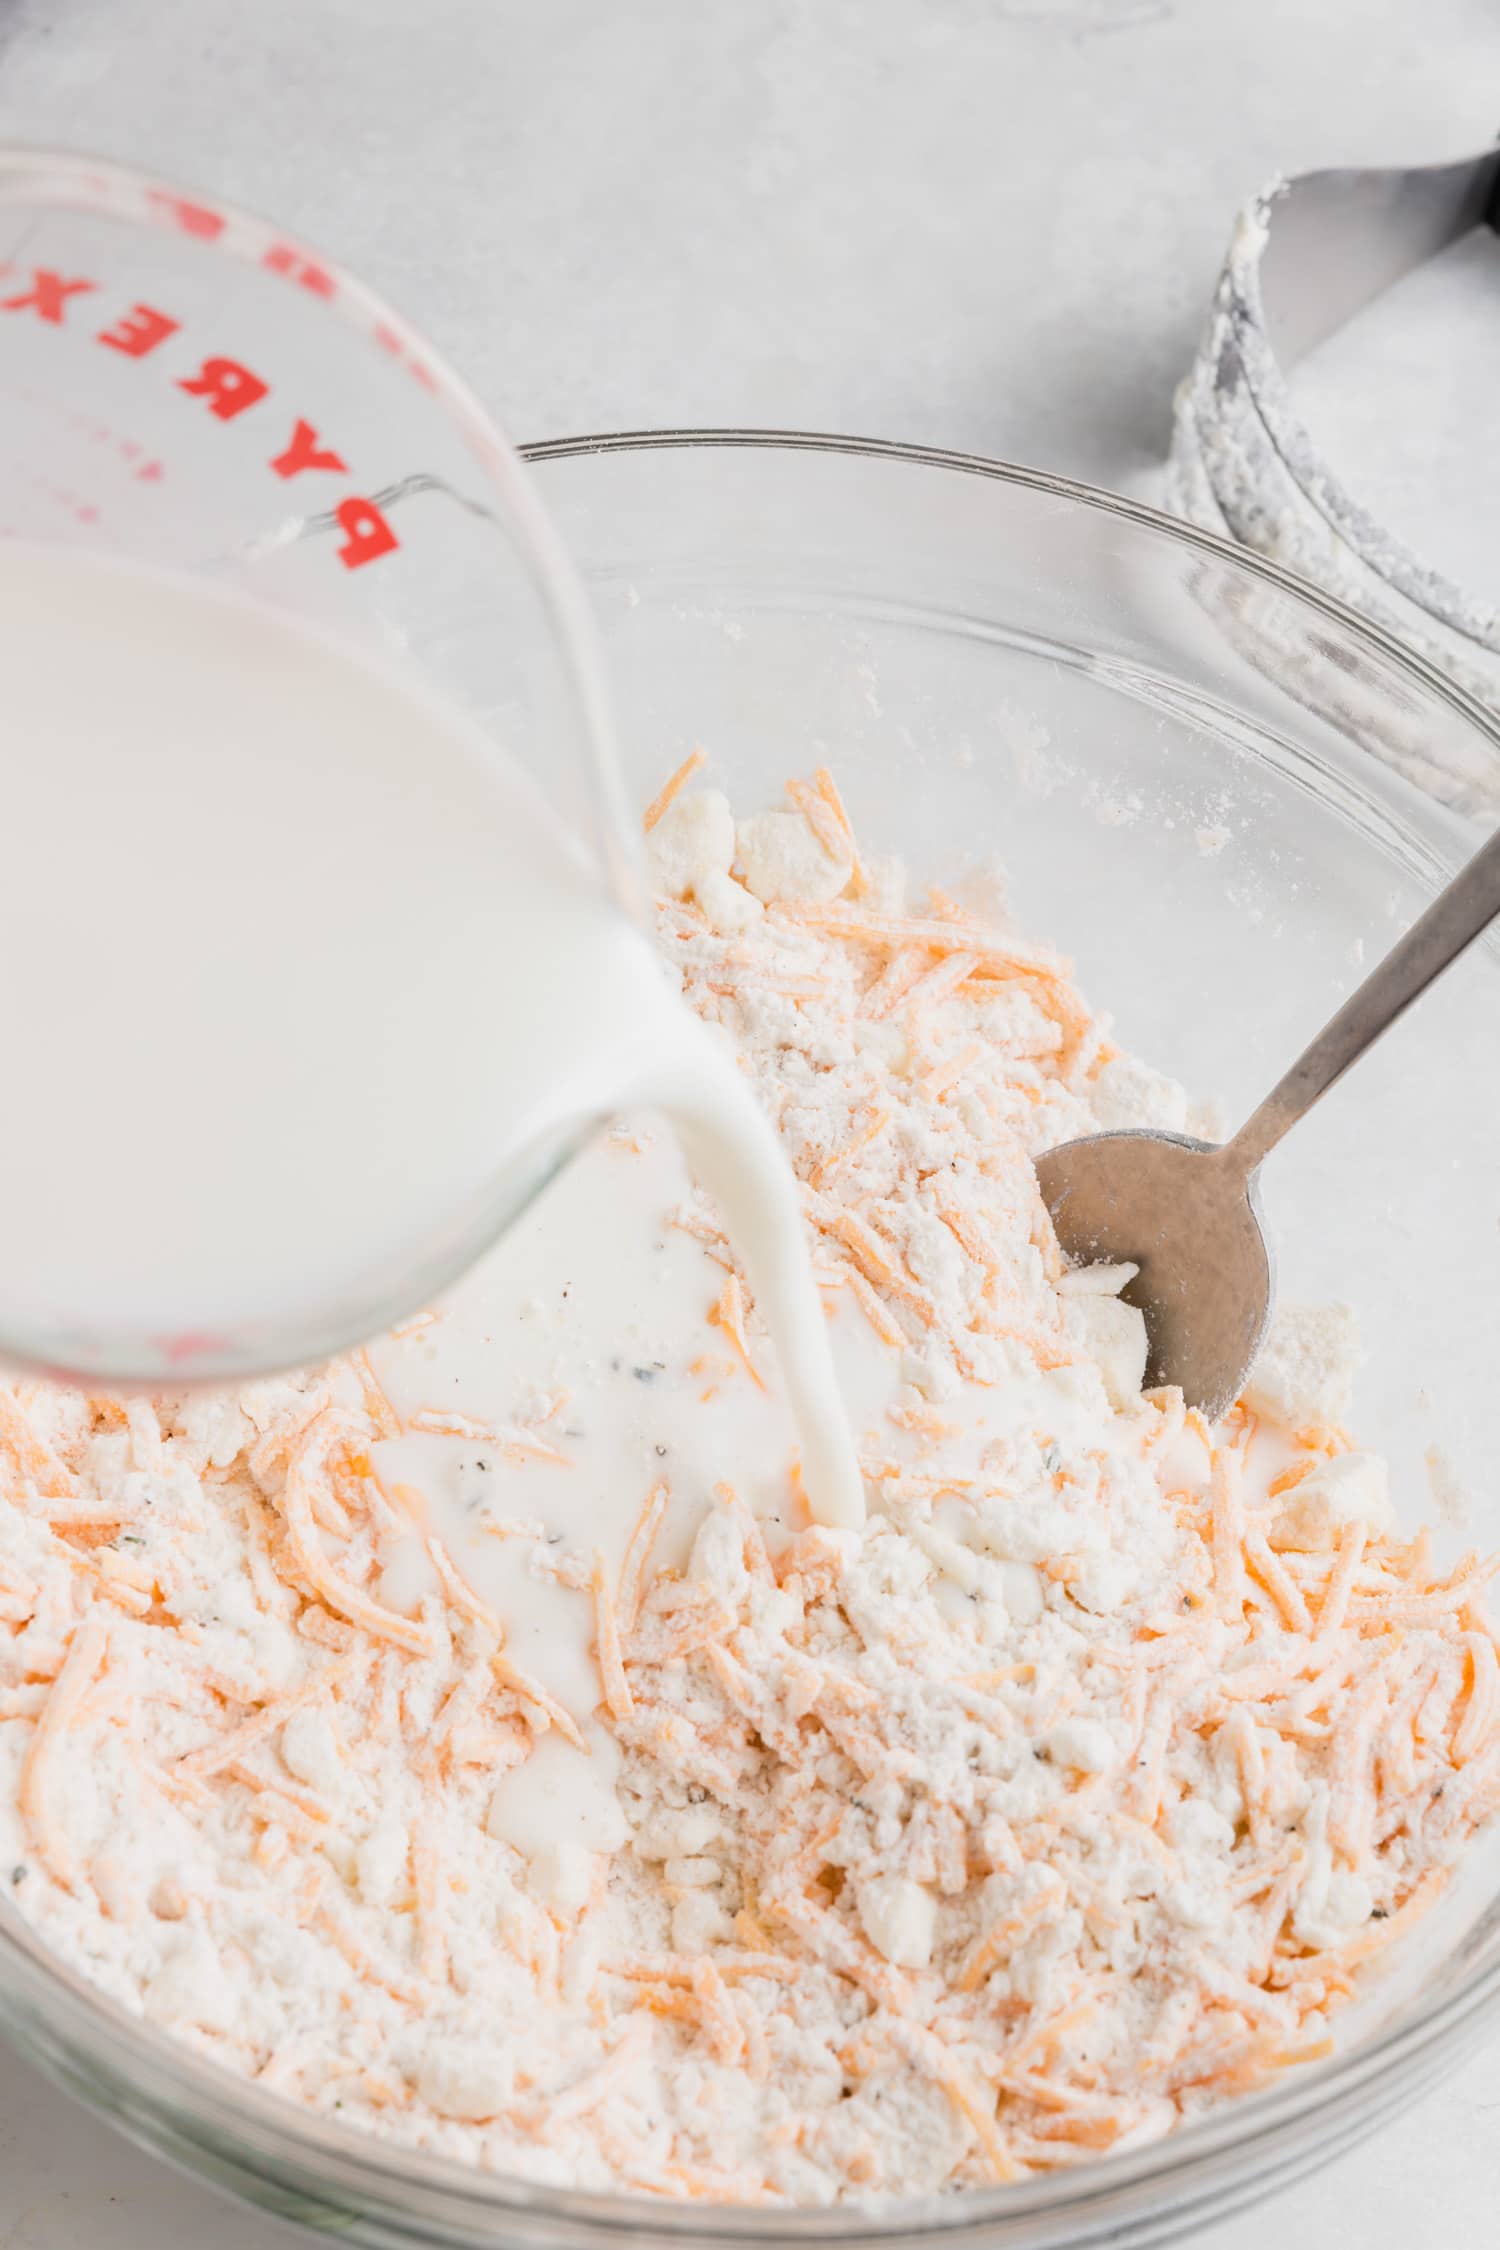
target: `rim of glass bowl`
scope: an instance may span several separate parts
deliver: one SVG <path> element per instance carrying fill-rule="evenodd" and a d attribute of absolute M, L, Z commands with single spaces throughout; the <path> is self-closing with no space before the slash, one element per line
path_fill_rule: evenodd
<path fill-rule="evenodd" d="M 399 2235 L 416 2219 L 428 2241 L 459 2241 L 467 2223 L 482 2240 L 504 2216 L 564 2242 L 639 2233 L 726 2243 L 891 2242 L 935 2235 L 1002 2240 L 1034 2221 L 1050 2243 L 1080 2238 L 1062 2228 L 1132 2231 L 1127 2205 L 1142 2219 L 1176 2201 L 1179 2226 L 1220 2207 L 1255 2170 L 1268 2186 L 1296 2175 L 1334 2147 L 1357 2139 L 1386 2113 L 1379 2094 L 1412 2076 L 1436 2077 L 1500 1997 L 1500 1950 L 1440 1998 L 1412 2008 L 1382 2036 L 1185 2125 L 1146 2146 L 1012 2185 L 874 2207 L 772 2209 L 691 2204 L 539 2185 L 368 2137 L 241 2078 L 131 2014 L 63 1962 L 15 1911 L 0 1911 L 0 2014 L 25 2053 L 140 2140 L 294 2217 L 299 2194 L 314 2207 L 340 2204 Z M 742 447 L 857 455 L 990 478 L 1131 521 L 1158 537 L 1217 560 L 1311 608 L 1452 707 L 1500 761 L 1500 725 L 1461 687 L 1386 631 L 1280 565 L 1150 506 L 1077 481 L 978 455 L 855 437 L 769 430 L 715 429 L 626 432 L 548 441 L 518 449 L 532 463 L 611 452 Z M 1280 2145 L 1287 2162 L 1278 2175 L 1256 2164 Z M 1493 1943 L 1493 1913 L 1481 1935 Z M 423 2215 L 424 2196 L 442 2207 Z"/>

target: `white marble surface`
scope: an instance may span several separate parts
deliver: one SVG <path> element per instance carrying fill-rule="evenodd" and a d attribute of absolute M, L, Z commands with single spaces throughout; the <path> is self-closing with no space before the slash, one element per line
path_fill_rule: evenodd
<path fill-rule="evenodd" d="M 1163 449 L 1171 386 L 1187 360 L 1235 204 L 1268 174 L 1323 164 L 1418 161 L 1477 150 L 1499 125 L 1500 17 L 1492 0 L 762 0 L 135 0 L 0 0 L 0 139 L 79 146 L 147 163 L 274 212 L 363 273 L 430 330 L 523 440 L 589 430 L 716 423 L 849 431 L 985 450 L 1115 483 L 1138 480 Z M 265 2250 L 286 2237 L 129 2150 L 0 2054 L 0 2250 Z M 1344 2236 L 1375 2250 L 1492 2240 L 1500 2183 L 1500 2045 L 1381 2139 L 1263 2212 L 1197 2236 L 1197 2250 L 1252 2250 L 1273 2228 L 1281 2250 L 1316 2250 Z"/>

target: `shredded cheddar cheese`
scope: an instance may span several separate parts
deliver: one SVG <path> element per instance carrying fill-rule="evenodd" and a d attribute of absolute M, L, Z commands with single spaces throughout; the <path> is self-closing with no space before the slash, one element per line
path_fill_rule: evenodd
<path fill-rule="evenodd" d="M 695 1315 L 675 1357 L 622 1341 L 612 1369 L 657 1441 L 600 1461 L 601 1391 L 566 1367 L 482 1415 L 443 1376 L 463 1325 L 454 1306 L 429 1309 L 345 1364 L 223 1397 L 120 1402 L 24 1383 L 0 1384 L 0 1855 L 13 1901 L 64 1959 L 214 2060 L 361 2129 L 545 2182 L 680 2198 L 815 2204 L 1017 2181 L 1164 2133 L 1185 2117 L 1326 2057 L 1360 1981 L 1438 1902 L 1470 1835 L 1500 1812 L 1500 1639 L 1484 1605 L 1500 1557 L 1448 1557 L 1428 1532 L 1398 1529 L 1381 1469 L 1351 1435 L 1343 1315 L 1293 1311 L 1242 1401 L 1215 1429 L 1170 1390 L 1143 1394 L 1122 1269 L 1068 1275 L 1036 1188 L 1033 1154 L 1101 1122 L 1183 1120 L 1180 1092 L 1115 1051 L 1060 960 L 943 891 L 909 904 L 893 866 L 863 851 L 831 774 L 790 782 L 785 805 L 738 824 L 693 750 L 646 813 L 663 949 L 691 1003 L 732 1041 L 781 1131 L 839 1348 L 861 1391 L 871 1519 L 862 1536 L 807 1525 L 772 1347 L 714 1208 L 695 1189 L 640 1233 L 651 1258 L 687 1260 Z M 560 1693 L 490 1571 L 502 1560 L 573 1620 L 590 1687 Z M 616 1843 L 559 1844 L 537 1817 L 584 1760 L 611 1807 Z M 559 1500 L 604 1472 L 621 1498 L 618 1535 L 563 1536 Z M 653 1138 L 627 1125 L 598 1156 L 627 1181 Z"/>

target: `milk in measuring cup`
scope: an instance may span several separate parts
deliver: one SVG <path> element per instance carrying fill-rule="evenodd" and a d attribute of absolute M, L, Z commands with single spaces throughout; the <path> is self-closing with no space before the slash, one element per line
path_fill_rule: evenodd
<path fill-rule="evenodd" d="M 666 989 L 647 941 L 602 897 L 587 865 L 487 739 L 404 680 L 276 613 L 205 585 L 62 548 L 0 545 L 0 677 L 5 687 L 4 1100 L 0 1104 L 0 1339 L 24 1354 L 30 1330 L 142 1339 L 189 1376 L 201 1342 L 305 1329 L 308 1307 L 376 1309 L 436 1245 L 477 1253 L 506 1167 L 571 1123 L 640 1102 L 665 1108 L 688 1136 L 699 1175 L 720 1203 L 776 1339 L 813 1513 L 834 1524 L 860 1521 L 863 1492 L 837 1397 L 791 1179 L 772 1132 L 711 1037 Z"/>

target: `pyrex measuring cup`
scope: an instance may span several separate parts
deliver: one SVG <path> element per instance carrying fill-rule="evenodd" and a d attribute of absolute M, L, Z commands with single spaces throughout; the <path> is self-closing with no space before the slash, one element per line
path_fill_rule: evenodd
<path fill-rule="evenodd" d="M 619 905 L 632 906 L 634 872 L 584 600 L 515 458 L 475 400 L 413 331 L 358 282 L 267 223 L 121 168 L 65 154 L 0 152 L 0 536 L 76 547 L 202 579 L 279 610 L 403 671 L 519 766 Z M 0 1256 L 0 1357 L 54 1371 L 118 1382 L 215 1380 L 320 1357 L 373 1331 L 450 1279 L 516 1214 L 595 1122 L 585 1120 L 506 1163 L 465 1238 L 412 1243 L 405 1261 L 373 1277 L 360 1301 L 308 1302 L 290 1327 L 180 1339 L 48 1322 L 19 1297 Z"/>

